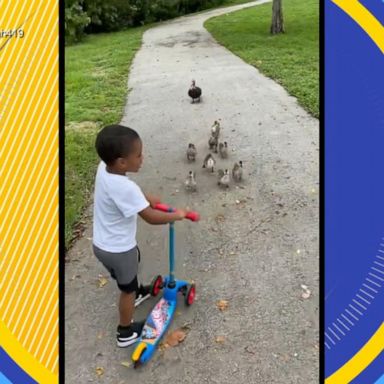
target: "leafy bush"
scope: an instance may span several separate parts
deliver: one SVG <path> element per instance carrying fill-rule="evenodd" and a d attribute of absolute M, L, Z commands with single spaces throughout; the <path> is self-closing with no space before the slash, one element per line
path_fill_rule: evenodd
<path fill-rule="evenodd" d="M 83 0 L 66 0 L 65 5 L 65 34 L 66 42 L 70 43 L 79 41 L 84 33 L 85 28 L 91 21 L 90 17 L 84 11 L 82 6 Z"/>
<path fill-rule="evenodd" d="M 150 21 L 160 21 L 176 17 L 180 15 L 180 11 L 179 6 L 181 2 L 180 0 L 171 0 L 167 1 L 155 1 L 151 4 L 149 9 Z"/>
<path fill-rule="evenodd" d="M 142 25 L 151 22 L 165 20 L 189 13 L 195 12 L 228 2 L 228 0 L 107 0 L 65 0 L 65 25 L 67 42 L 79 41 L 85 33 L 107 32 L 119 30 L 129 27 Z"/>

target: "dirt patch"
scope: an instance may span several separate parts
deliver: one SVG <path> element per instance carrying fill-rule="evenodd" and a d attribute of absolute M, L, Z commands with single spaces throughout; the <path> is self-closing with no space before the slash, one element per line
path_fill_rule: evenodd
<path fill-rule="evenodd" d="M 98 130 L 100 129 L 102 123 L 100 122 L 87 121 L 84 121 L 80 122 L 72 122 L 68 123 L 65 127 L 65 130 L 71 131 L 75 131 L 79 133 L 93 133 Z"/>

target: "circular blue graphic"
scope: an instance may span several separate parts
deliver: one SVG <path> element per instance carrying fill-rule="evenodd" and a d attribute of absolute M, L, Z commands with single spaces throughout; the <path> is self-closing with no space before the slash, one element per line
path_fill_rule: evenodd
<path fill-rule="evenodd" d="M 330 1 L 326 1 L 325 10 L 325 168 L 325 335 L 325 377 L 329 376 L 351 359 L 366 343 L 380 326 L 383 320 L 384 294 L 384 102 L 384 57 L 376 45 L 361 27 L 342 10 Z"/>

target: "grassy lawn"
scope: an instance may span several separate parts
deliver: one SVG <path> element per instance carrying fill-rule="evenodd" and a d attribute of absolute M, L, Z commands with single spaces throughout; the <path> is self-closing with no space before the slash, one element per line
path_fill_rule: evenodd
<path fill-rule="evenodd" d="M 89 36 L 81 44 L 65 47 L 65 194 L 65 244 L 67 249 L 73 236 L 73 231 L 76 224 L 81 225 L 81 219 L 85 208 L 89 202 L 89 197 L 93 189 L 93 181 L 97 163 L 97 156 L 94 149 L 94 142 L 96 134 L 101 127 L 107 124 L 119 122 L 122 116 L 127 94 L 127 82 L 130 65 L 135 53 L 140 46 L 142 34 L 146 29 L 141 27 L 122 32 Z"/>
<path fill-rule="evenodd" d="M 315 117 L 319 117 L 319 5 L 318 0 L 283 0 L 283 6 L 284 20 L 286 33 L 275 36 L 269 34 L 273 4 L 269 3 L 208 20 L 204 25 L 219 42 L 248 63 L 256 67 L 263 73 L 284 86 L 290 94 L 296 97 L 301 105 Z"/>

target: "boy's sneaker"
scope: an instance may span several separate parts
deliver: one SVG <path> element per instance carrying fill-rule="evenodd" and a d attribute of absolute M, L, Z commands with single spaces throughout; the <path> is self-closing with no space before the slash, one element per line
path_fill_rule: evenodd
<path fill-rule="evenodd" d="M 144 321 L 140 322 L 134 322 L 130 324 L 132 325 L 127 326 L 123 326 L 125 327 L 119 325 L 117 329 L 117 343 L 118 347 L 126 347 L 130 345 L 135 343 L 139 338 L 142 332 L 143 327 L 145 323 Z"/>
<path fill-rule="evenodd" d="M 135 307 L 136 307 L 151 296 L 150 291 L 150 287 L 149 285 L 147 286 L 140 285 L 140 286 L 137 293 L 136 292 Z"/>

